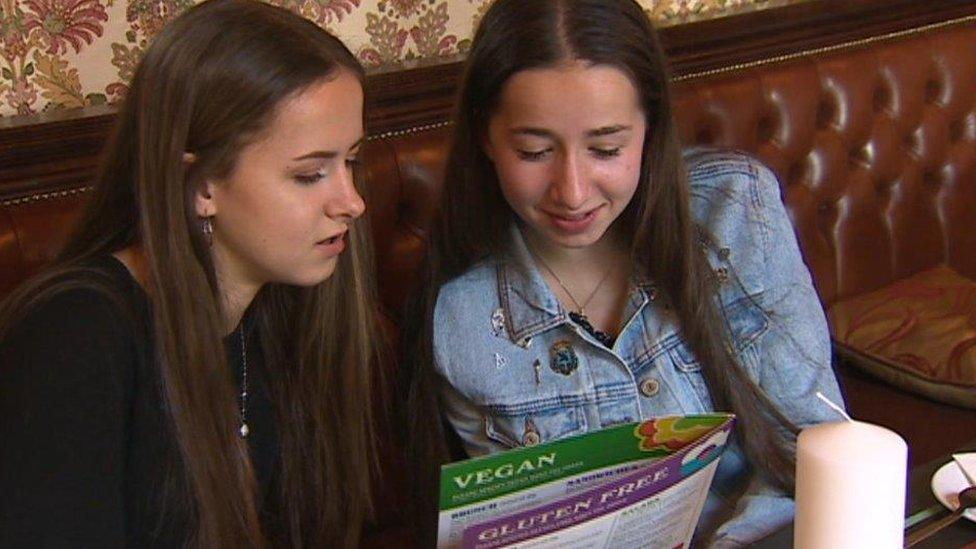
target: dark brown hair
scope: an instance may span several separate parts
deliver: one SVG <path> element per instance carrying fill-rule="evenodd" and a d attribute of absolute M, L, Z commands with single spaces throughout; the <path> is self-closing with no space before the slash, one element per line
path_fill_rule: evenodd
<path fill-rule="evenodd" d="M 251 0 L 212 0 L 193 8 L 163 29 L 142 59 L 120 112 L 92 198 L 78 225 L 52 268 L 11 295 L 0 312 L 0 332 L 28 309 L 58 289 L 91 258 L 135 245 L 141 246 L 146 259 L 157 363 L 161 374 L 164 403 L 184 476 L 177 481 L 189 506 L 191 545 L 203 547 L 288 546 L 356 546 L 370 506 L 373 436 L 370 400 L 370 366 L 376 355 L 372 257 L 365 219 L 350 226 L 350 245 L 330 279 L 310 289 L 270 283 L 260 290 L 249 310 L 263 346 L 279 432 L 281 468 L 273 508 L 275 530 L 264 532 L 258 518 L 255 481 L 246 443 L 236 436 L 239 417 L 223 348 L 217 280 L 192 202 L 195 190 L 204 180 L 226 176 L 234 167 L 239 151 L 266 128 L 278 105 L 312 85 L 347 70 L 363 81 L 362 68 L 341 42 L 313 24 L 285 10 Z M 182 160 L 186 151 L 197 158 L 188 169 Z"/>
<path fill-rule="evenodd" d="M 421 419 L 437 416 L 436 391 L 430 370 L 433 309 L 441 286 L 488 256 L 502 255 L 514 214 L 501 193 L 494 167 L 482 148 L 482 140 L 507 80 L 517 72 L 578 61 L 617 68 L 627 75 L 636 88 L 647 122 L 639 185 L 635 196 L 615 222 L 620 234 L 631 235 L 631 256 L 637 268 L 650 276 L 675 306 L 683 334 L 699 359 L 716 408 L 733 410 L 738 416 L 740 438 L 751 463 L 770 476 L 777 484 L 789 489 L 794 482 L 791 443 L 783 432 L 796 430 L 756 384 L 726 346 L 731 337 L 717 301 L 717 287 L 701 246 L 704 235 L 691 217 L 688 178 L 672 117 L 669 73 L 656 31 L 638 4 L 632 0 L 497 0 L 484 16 L 473 42 L 459 94 L 452 145 L 448 160 L 439 218 L 433 226 L 423 307 L 425 324 L 411 328 L 408 338 L 422 371 L 412 378 L 408 404 L 414 426 L 440 426 Z M 411 437 L 411 441 L 423 441 L 410 452 L 420 469 L 443 453 L 441 434 L 427 430 Z M 436 480 L 436 472 L 427 469 L 427 483 Z"/>

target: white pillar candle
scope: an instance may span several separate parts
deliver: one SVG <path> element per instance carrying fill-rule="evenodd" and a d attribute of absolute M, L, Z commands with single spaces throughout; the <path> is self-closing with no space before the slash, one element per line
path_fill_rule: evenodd
<path fill-rule="evenodd" d="M 885 428 L 857 421 L 818 424 L 803 430 L 797 441 L 796 508 L 794 545 L 797 549 L 902 548 L 904 543 L 903 534 L 907 462 L 907 444 L 899 435 Z"/>

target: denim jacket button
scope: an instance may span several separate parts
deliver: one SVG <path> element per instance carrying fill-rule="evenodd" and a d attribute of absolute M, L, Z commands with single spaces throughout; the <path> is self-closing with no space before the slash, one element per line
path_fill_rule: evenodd
<path fill-rule="evenodd" d="M 660 389 L 660 385 L 659 381 L 653 378 L 648 378 L 643 380 L 640 384 L 640 391 L 642 395 L 649 398 L 652 397 L 658 393 Z"/>
<path fill-rule="evenodd" d="M 523 444 L 528 447 L 535 446 L 539 444 L 541 440 L 540 435 L 534 431 L 530 431 L 525 433 L 523 439 Z"/>

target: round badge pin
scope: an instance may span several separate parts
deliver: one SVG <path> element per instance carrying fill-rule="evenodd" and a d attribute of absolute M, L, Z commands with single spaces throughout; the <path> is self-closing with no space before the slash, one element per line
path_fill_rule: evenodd
<path fill-rule="evenodd" d="M 569 341 L 557 341 L 550 349 L 550 368 L 555 372 L 567 376 L 572 374 L 579 366 L 579 359 L 574 349 Z"/>

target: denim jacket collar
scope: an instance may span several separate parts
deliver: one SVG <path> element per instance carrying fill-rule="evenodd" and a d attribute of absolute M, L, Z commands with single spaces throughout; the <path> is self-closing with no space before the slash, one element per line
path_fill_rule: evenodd
<path fill-rule="evenodd" d="M 566 322 L 568 315 L 539 272 L 522 236 L 518 223 L 513 222 L 510 226 L 508 252 L 497 265 L 498 290 L 509 336 L 515 344 L 526 347 L 534 336 L 553 327 Z"/>

